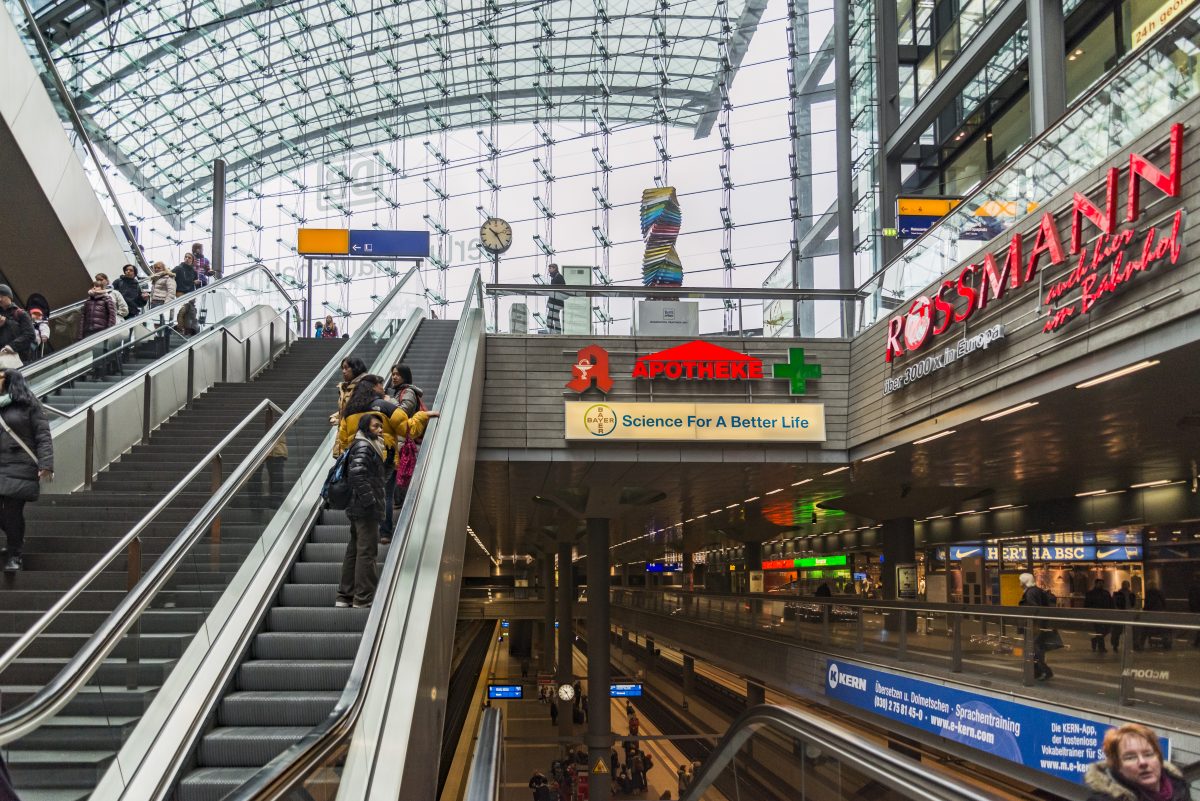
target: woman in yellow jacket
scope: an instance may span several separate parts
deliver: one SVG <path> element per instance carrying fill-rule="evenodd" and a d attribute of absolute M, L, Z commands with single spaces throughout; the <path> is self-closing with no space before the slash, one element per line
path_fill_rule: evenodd
<path fill-rule="evenodd" d="M 410 418 L 395 402 L 384 398 L 384 380 L 378 376 L 370 374 L 361 377 L 346 402 L 343 411 L 333 455 L 335 459 L 350 447 L 363 414 L 375 414 L 384 421 L 383 439 L 387 454 L 385 461 L 394 482 L 397 461 L 398 445 L 406 438 L 418 439 L 423 436 L 430 418 L 437 414 L 418 410 Z"/>

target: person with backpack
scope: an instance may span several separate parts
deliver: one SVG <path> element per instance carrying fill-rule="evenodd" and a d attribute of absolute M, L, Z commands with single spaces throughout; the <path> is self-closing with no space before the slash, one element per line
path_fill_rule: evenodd
<path fill-rule="evenodd" d="M 381 415 L 369 414 L 360 417 L 355 436 L 346 454 L 345 472 L 350 491 L 350 498 L 345 510 L 350 522 L 350 535 L 344 557 L 335 606 L 339 608 L 367 608 L 372 604 L 378 580 L 377 563 L 379 524 L 383 517 L 385 460 L 386 448 L 383 440 L 384 424 Z"/>
<path fill-rule="evenodd" d="M 22 570 L 25 535 L 24 505 L 37 500 L 40 494 L 40 482 L 53 477 L 53 444 L 45 412 L 20 372 L 12 368 L 0 371 L 0 527 L 4 530 L 7 540 L 5 572 L 12 573 Z"/>
<path fill-rule="evenodd" d="M 0 355 L 17 356 L 24 363 L 31 358 L 34 349 L 35 333 L 30 315 L 14 301 L 13 291 L 7 284 L 0 284 Z"/>
<path fill-rule="evenodd" d="M 1047 663 L 1045 657 L 1046 651 L 1054 647 L 1061 647 L 1061 639 L 1054 629 L 1042 628 L 1033 641 L 1034 676 L 1037 681 L 1044 681 L 1054 677 L 1054 673 Z M 1048 592 L 1037 586 L 1035 577 L 1030 573 L 1021 573 L 1018 580 L 1025 591 L 1018 605 L 1037 607 L 1054 607 L 1056 603 Z M 1052 643 L 1057 638 L 1058 642 L 1057 646 Z M 1029 625 L 1034 625 L 1037 621 L 1031 621 Z"/>
<path fill-rule="evenodd" d="M 410 417 L 426 409 L 423 399 L 423 391 L 414 385 L 411 369 L 406 364 L 398 363 L 392 367 L 386 391 L 401 411 Z M 397 453 L 397 470 L 388 502 L 394 508 L 403 506 L 415 468 L 421 442 L 421 436 L 410 436 L 398 440 Z M 381 541 L 384 545 L 390 542 L 390 528 Z"/>

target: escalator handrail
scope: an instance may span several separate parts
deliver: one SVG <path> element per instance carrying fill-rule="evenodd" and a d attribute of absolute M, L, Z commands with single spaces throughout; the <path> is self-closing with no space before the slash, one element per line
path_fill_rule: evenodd
<path fill-rule="evenodd" d="M 502 758 L 502 713 L 498 707 L 488 707 L 483 710 L 463 801 L 498 801 L 500 794 Z"/>
<path fill-rule="evenodd" d="M 148 317 L 171 311 L 194 301 L 203 295 L 224 288 L 233 282 L 260 270 L 274 285 L 287 301 L 293 315 L 292 319 L 297 322 L 302 319 L 297 303 L 274 274 L 263 264 L 251 266 L 213 282 L 204 287 L 176 298 L 141 314 L 133 316 L 114 326 L 95 333 L 25 366 L 24 373 L 28 381 L 32 382 L 39 375 L 61 365 L 63 361 L 91 350 L 94 346 L 145 324 Z"/>
<path fill-rule="evenodd" d="M 356 727 L 374 667 L 380 656 L 379 635 L 383 628 L 385 611 L 390 609 L 397 586 L 396 574 L 410 539 L 408 534 L 412 524 L 412 510 L 421 492 L 429 462 L 428 454 L 433 452 L 439 430 L 432 419 L 424 438 L 405 503 L 396 522 L 393 543 L 380 576 L 375 597 L 346 686 L 337 703 L 326 719 L 288 749 L 271 761 L 222 801 L 265 801 L 282 798 L 314 768 L 343 746 Z M 446 362 L 445 376 L 449 377 L 465 344 L 467 327 L 471 319 L 472 299 L 482 308 L 482 285 L 480 273 L 476 270 Z M 438 408 L 443 408 L 443 393 L 439 391 Z"/>
<path fill-rule="evenodd" d="M 749 708 L 736 719 L 703 764 L 680 801 L 699 801 L 757 730 L 764 726 L 778 730 L 788 736 L 819 745 L 823 753 L 829 753 L 888 788 L 915 799 L 929 799 L 933 801 L 997 801 L 998 796 L 929 769 L 926 765 L 915 763 L 898 753 L 871 742 L 817 715 L 798 709 L 762 704 Z"/>
<path fill-rule="evenodd" d="M 250 423 L 269 408 L 279 415 L 285 411 L 269 399 L 265 397 L 212 448 L 198 460 L 188 473 L 171 489 L 124 535 L 14 643 L 0 657 L 0 674 L 7 670 L 32 642 L 51 625 L 66 608 L 88 588 L 95 579 L 123 554 L 127 552 L 128 548 L 187 487 L 209 467 L 213 459 L 219 456 Z M 7 742 L 5 738 L 6 724 L 12 713 L 0 716 L 0 744 Z"/>
<path fill-rule="evenodd" d="M 408 281 L 420 273 L 415 264 L 378 305 L 370 316 L 316 375 L 203 506 L 184 527 L 168 547 L 61 671 L 29 701 L 8 714 L 0 717 L 0 744 L 8 743 L 35 729 L 69 702 L 121 640 L 186 558 L 195 544 L 253 474 L 260 469 L 276 443 L 299 420 L 302 413 L 328 389 L 329 374 L 363 342 L 379 317 L 404 290 Z"/>

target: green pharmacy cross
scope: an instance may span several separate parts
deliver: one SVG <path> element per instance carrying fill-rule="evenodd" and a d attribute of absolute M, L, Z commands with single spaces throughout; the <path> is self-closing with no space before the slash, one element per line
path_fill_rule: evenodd
<path fill-rule="evenodd" d="M 805 353 L 803 348 L 789 348 L 789 361 L 784 364 L 773 364 L 772 369 L 773 378 L 787 378 L 790 382 L 790 395 L 802 395 L 806 393 L 806 380 L 820 378 L 823 370 L 819 364 L 805 364 Z"/>

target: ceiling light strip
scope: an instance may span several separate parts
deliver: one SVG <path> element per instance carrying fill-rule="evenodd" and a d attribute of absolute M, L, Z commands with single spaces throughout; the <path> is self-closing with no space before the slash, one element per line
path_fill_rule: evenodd
<path fill-rule="evenodd" d="M 1075 386 L 1076 389 L 1083 389 L 1092 387 L 1160 364 L 1160 360 L 1144 360 L 1144 361 L 1119 369 L 1093 379 L 1080 383 Z"/>

